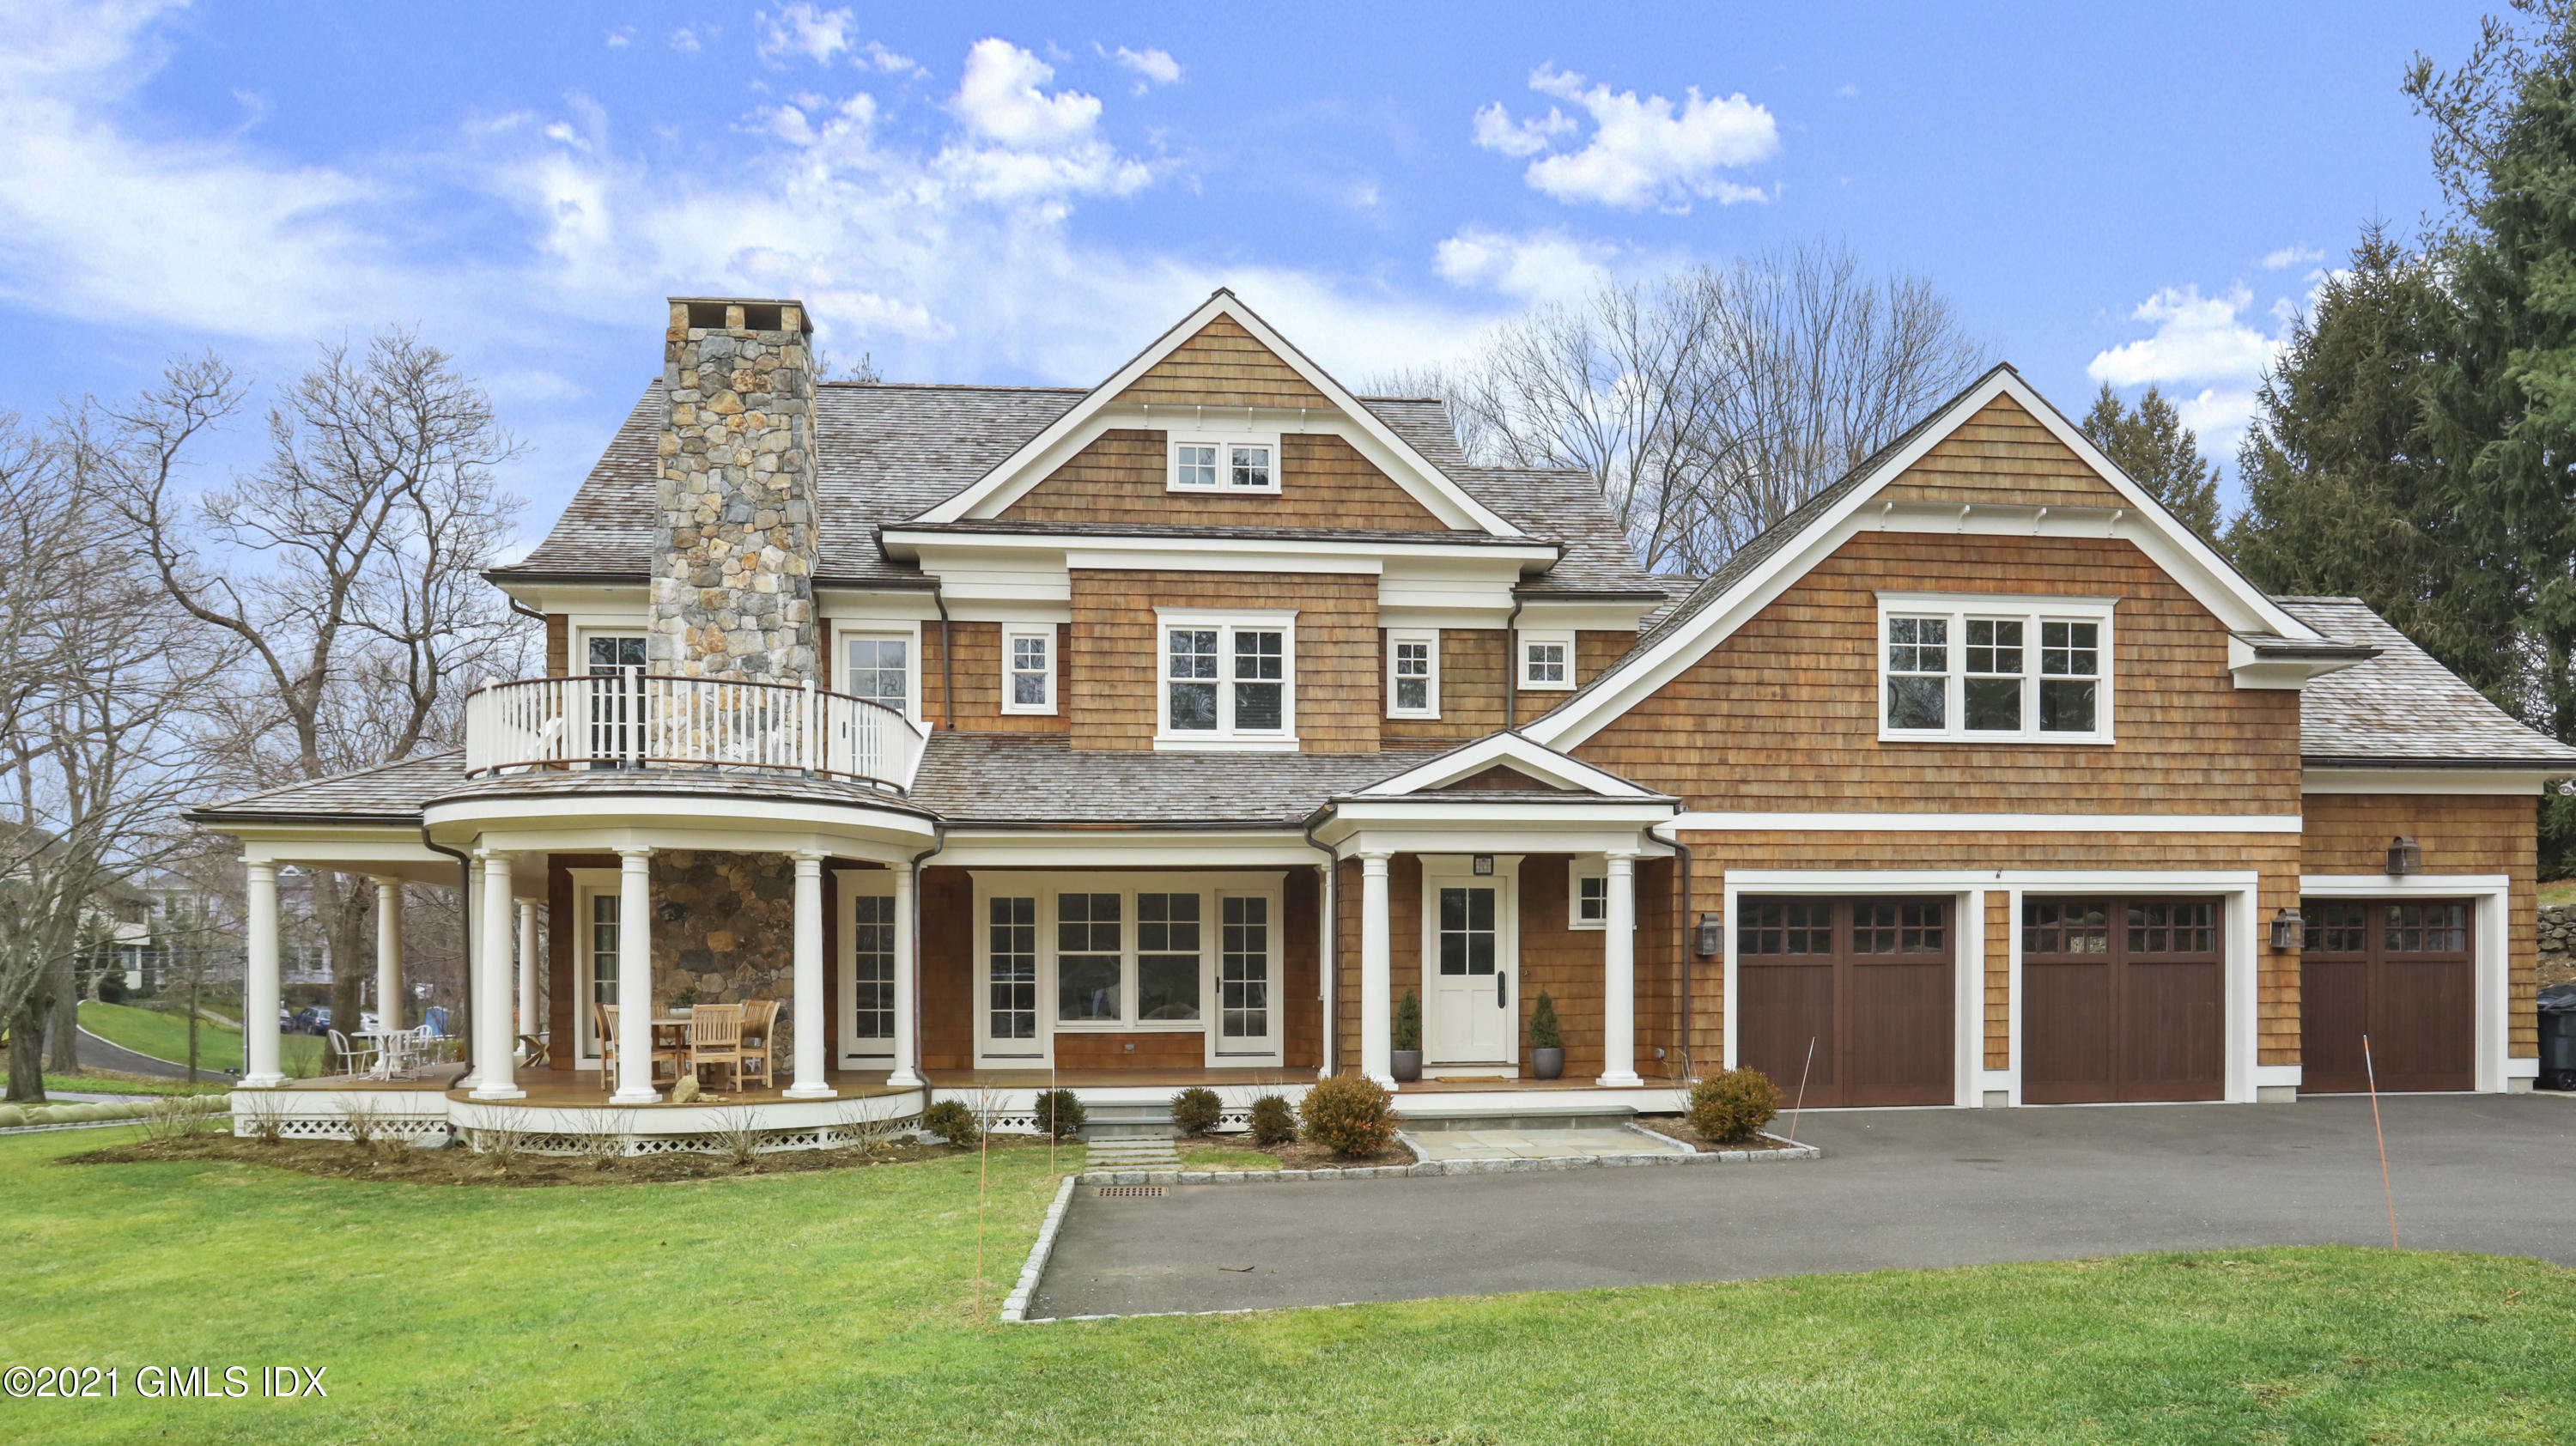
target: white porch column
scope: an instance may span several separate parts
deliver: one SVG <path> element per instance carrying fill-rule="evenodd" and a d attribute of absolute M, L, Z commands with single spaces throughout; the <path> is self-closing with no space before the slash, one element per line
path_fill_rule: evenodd
<path fill-rule="evenodd" d="M 806 1099 L 832 1098 L 836 1093 L 827 1081 L 825 1040 L 822 853 L 800 851 L 792 855 L 794 868 L 793 995 L 795 1082 L 783 1092 L 787 1098 Z"/>
<path fill-rule="evenodd" d="M 483 982 L 476 1015 L 478 1077 L 470 1097 L 480 1100 L 507 1100 L 525 1097 L 514 1080 L 515 1052 L 511 1007 L 512 931 L 511 860 L 509 854 L 486 851 L 481 853 L 482 885 L 476 920 L 480 942 L 476 963 Z"/>
<path fill-rule="evenodd" d="M 915 1005 L 919 966 L 913 920 L 917 867 L 909 862 L 893 863 L 895 952 L 894 1009 L 895 1016 L 893 1068 L 887 1083 L 898 1088 L 919 1088 L 925 1083 L 919 1069 L 919 1049 Z"/>
<path fill-rule="evenodd" d="M 1633 854 L 1613 852 L 1606 855 L 1604 1034 L 1604 1072 L 1596 1081 L 1603 1086 L 1635 1086 L 1643 1083 L 1635 1071 Z"/>
<path fill-rule="evenodd" d="M 517 1033 L 534 1037 L 540 1033 L 539 1001 L 538 918 L 538 899 L 521 898 L 516 901 L 518 916 L 518 976 Z"/>
<path fill-rule="evenodd" d="M 617 1088 L 610 1101 L 622 1105 L 652 1104 L 660 1099 L 652 1079 L 652 1009 L 650 929 L 650 849 L 620 849 L 621 868 L 618 946 Z"/>
<path fill-rule="evenodd" d="M 373 880 L 377 893 L 377 979 L 379 1029 L 390 1031 L 405 1027 L 402 933 L 402 879 L 390 876 L 376 876 Z"/>
<path fill-rule="evenodd" d="M 246 968 L 243 1021 L 248 1055 L 240 1085 L 246 1088 L 274 1088 L 283 1086 L 279 1016 L 281 993 L 276 865 L 246 860 Z"/>
<path fill-rule="evenodd" d="M 1392 1089 L 1397 1087 L 1391 1072 L 1391 953 L 1388 868 L 1390 855 L 1384 853 L 1362 853 L 1361 999 L 1361 1069 L 1368 1077 Z"/>

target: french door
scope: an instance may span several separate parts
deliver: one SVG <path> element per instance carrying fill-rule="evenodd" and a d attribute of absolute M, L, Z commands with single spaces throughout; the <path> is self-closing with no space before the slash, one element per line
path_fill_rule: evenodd
<path fill-rule="evenodd" d="M 638 635 L 592 635 L 587 638 L 587 674 L 598 681 L 590 689 L 588 754 L 593 768 L 625 768 L 641 766 L 648 756 L 643 690 L 646 665 L 646 639 Z"/>
<path fill-rule="evenodd" d="M 1220 1060 L 1244 1058 L 1274 1059 L 1279 1055 L 1280 1011 L 1276 988 L 1279 963 L 1275 900 L 1268 894 L 1219 893 L 1220 924 L 1216 965 L 1217 1029 L 1211 1052 Z"/>

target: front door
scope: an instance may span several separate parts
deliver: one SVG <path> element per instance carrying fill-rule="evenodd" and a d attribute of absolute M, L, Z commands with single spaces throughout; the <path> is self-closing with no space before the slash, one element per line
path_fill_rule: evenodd
<path fill-rule="evenodd" d="M 1275 992 L 1278 957 L 1274 900 L 1270 894 L 1221 892 L 1218 897 L 1220 924 L 1216 970 L 1217 1032 L 1212 1050 L 1217 1062 L 1254 1062 L 1278 1058 L 1281 1010 Z"/>
<path fill-rule="evenodd" d="M 1426 880 L 1431 912 L 1430 996 L 1425 1014 L 1425 1054 L 1427 1063 L 1494 1063 L 1508 1060 L 1514 1032 L 1510 994 L 1512 970 L 1505 955 L 1504 890 L 1493 882 Z"/>

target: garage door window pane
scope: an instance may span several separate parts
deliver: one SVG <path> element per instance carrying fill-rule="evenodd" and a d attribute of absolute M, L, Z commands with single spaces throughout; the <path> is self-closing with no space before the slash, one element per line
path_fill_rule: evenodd
<path fill-rule="evenodd" d="M 2303 950 L 2307 952 L 2341 954 L 2361 954 L 2367 949 L 2368 907 L 2364 904 L 2304 901 L 2303 909 L 2306 919 L 2303 931 Z"/>
<path fill-rule="evenodd" d="M 2146 902 L 2127 905 L 2128 951 L 2132 954 L 2208 954 L 2216 951 L 2214 907 L 2208 902 Z"/>
<path fill-rule="evenodd" d="M 1882 954 L 1940 952 L 1945 948 L 1946 905 L 1938 902 L 1908 901 L 1860 901 L 1853 903 L 1853 954 Z"/>
<path fill-rule="evenodd" d="M 2460 953 L 2466 951 L 2466 905 L 2458 903 L 2387 904 L 2383 947 L 2390 952 Z"/>
<path fill-rule="evenodd" d="M 2026 955 L 2107 955 L 2109 939 L 2109 906 L 2105 900 L 2031 900 L 2024 903 L 2024 951 Z"/>

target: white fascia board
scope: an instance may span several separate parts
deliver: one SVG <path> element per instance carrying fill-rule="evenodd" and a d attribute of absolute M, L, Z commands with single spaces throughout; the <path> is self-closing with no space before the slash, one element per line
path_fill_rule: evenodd
<path fill-rule="evenodd" d="M 2125 815 L 2096 814 L 1743 812 L 1690 811 L 1676 815 L 1672 827 L 1703 832 L 1811 831 L 1816 832 L 1969 832 L 1985 834 L 2030 832 L 2121 833 L 2211 833 L 2296 834 L 2303 831 L 2302 815 L 2240 814 L 2214 815 L 2165 814 Z"/>
<path fill-rule="evenodd" d="M 1661 605 L 1661 600 L 1615 601 L 1601 599 L 1565 600 L 1525 599 L 1516 627 L 1526 630 L 1550 630 L 1612 631 L 1634 634 L 1641 619 Z"/>
<path fill-rule="evenodd" d="M 2421 770 L 2308 766 L 2302 773 L 2302 793 L 2314 795 L 2353 794 L 2501 795 L 2533 796 L 2544 792 L 2548 780 L 2576 773 L 2576 763 L 2552 770 L 2458 768 Z"/>
<path fill-rule="evenodd" d="M 1192 831 L 1170 830 L 1096 831 L 979 830 L 970 828 L 949 831 L 942 851 L 923 862 L 930 867 L 1087 868 L 1106 863 L 1122 867 L 1314 867 L 1320 862 L 1317 851 L 1306 843 L 1300 831 Z"/>
<path fill-rule="evenodd" d="M 2297 690 L 2315 678 L 2356 666 L 2368 659 L 2358 658 L 2300 659 L 2262 657 L 2255 645 L 2232 634 L 2229 639 L 2229 668 L 2239 689 Z"/>
<path fill-rule="evenodd" d="M 1065 567 L 1061 541 L 1046 548 L 990 548 L 968 543 L 920 548 L 918 554 L 921 570 L 937 579 L 940 596 L 949 602 L 953 618 L 958 603 L 966 601 L 1058 604 L 1070 609 L 1070 577 Z"/>
<path fill-rule="evenodd" d="M 1554 565 L 1561 552 L 1555 544 L 1467 544 L 1427 541 L 1420 543 L 1382 539 L 1223 537 L 1154 534 L 994 533 L 957 533 L 889 527 L 882 533 L 888 549 L 900 557 L 919 557 L 926 572 L 933 570 L 934 560 L 967 553 L 1018 556 L 1068 553 L 1073 551 L 1166 554 L 1241 554 L 1278 559 L 1350 558 L 1370 561 L 1373 571 L 1393 561 L 1409 569 L 1420 563 L 1481 563 L 1518 569 L 1526 564 Z"/>
<path fill-rule="evenodd" d="M 1073 620 L 1069 601 L 977 598 L 964 600 L 952 597 L 949 603 L 949 620 L 960 622 L 993 622 L 1007 624 L 1068 624 Z"/>
<path fill-rule="evenodd" d="M 922 521 L 943 522 L 993 515 L 1079 450 L 1081 435 L 1102 429 L 1096 420 L 1124 391 L 1219 315 L 1229 316 L 1325 397 L 1358 434 L 1353 440 L 1374 463 L 1453 526 L 1472 526 L 1497 536 L 1521 536 L 1519 530 L 1475 500 L 1228 291 L 1220 290 L 977 482 L 920 515 Z M 1407 485 L 1408 475 L 1419 480 L 1420 491 Z"/>
<path fill-rule="evenodd" d="M 1359 791 L 1362 798 L 1402 797 L 1441 787 L 1499 764 L 1509 764 L 1541 781 L 1570 792 L 1599 794 L 1618 799 L 1643 799 L 1657 797 L 1651 791 L 1580 760 L 1534 744 L 1513 733 L 1499 733 L 1449 751 Z"/>
<path fill-rule="evenodd" d="M 1674 857 L 1674 848 L 1646 831 L 1653 825 L 1638 820 L 1547 823 L 1524 813 L 1518 817 L 1463 821 L 1423 821 L 1404 819 L 1337 823 L 1318 828 L 1316 837 L 1344 861 L 1368 853 L 1405 853 L 1452 856 L 1483 854 L 1512 855 L 1547 854 L 1599 855 L 1615 851 L 1647 858 Z"/>
<path fill-rule="evenodd" d="M 2265 631 L 2287 638 L 2323 641 L 2321 634 L 2294 618 L 2238 575 L 2133 482 L 2011 371 L 2000 368 L 1988 382 L 1963 396 L 1908 444 L 1891 455 L 1837 504 L 1813 519 L 1791 540 L 1653 648 L 1620 668 L 1613 680 L 1552 711 L 1522 731 L 1552 748 L 1571 749 L 1682 672 L 1859 531 L 1884 523 L 1895 514 L 1871 499 L 1998 396 L 2009 395 L 2135 507 L 2142 524 L 2116 519 L 2105 529 L 2136 544 L 2233 630 Z M 1972 507 L 1951 510 L 1972 515 Z"/>
<path fill-rule="evenodd" d="M 584 613 L 645 616 L 649 608 L 649 583 L 580 585 L 555 582 L 514 582 L 505 579 L 494 584 L 509 597 L 534 610 L 551 614 L 573 614 Z"/>
<path fill-rule="evenodd" d="M 1382 583 L 1378 613 L 1379 627 L 1393 629 L 1436 629 L 1444 631 L 1500 631 L 1509 616 L 1508 606 L 1447 605 L 1425 604 L 1413 599 L 1398 603 L 1389 603 Z"/>
<path fill-rule="evenodd" d="M 1191 539 L 1174 538 L 1171 547 L 1068 548 L 1064 557 L 1068 570 L 1092 570 L 1289 573 L 1377 576 L 1382 568 L 1377 558 L 1274 551 L 1211 549 L 1190 545 Z"/>
<path fill-rule="evenodd" d="M 935 835 L 931 821 L 919 815 L 857 803 L 842 805 L 791 799 L 705 793 L 655 794 L 645 785 L 638 793 L 595 793 L 464 798 L 430 805 L 423 820 L 435 839 L 452 847 L 480 833 L 487 848 L 602 851 L 625 839 L 629 846 L 771 852 L 816 846 L 779 840 L 826 839 L 842 854 L 884 861 L 908 842 L 915 852 Z M 756 797 L 757 815 L 748 811 Z"/>
<path fill-rule="evenodd" d="M 2353 875 L 2301 874 L 2300 889 L 2307 894 L 2341 897 L 2410 893 L 2509 892 L 2511 876 L 2500 874 L 2454 874 L 2428 873 L 2400 876 L 2373 874 Z"/>
<path fill-rule="evenodd" d="M 1333 805 L 1333 823 L 1317 832 L 1320 838 L 1347 827 L 1380 824 L 1408 827 L 1456 826 L 1468 829 L 1493 829 L 1517 835 L 1617 823 L 1639 827 L 1666 825 L 1674 815 L 1674 804 L 1664 800 L 1587 799 L 1575 802 L 1534 804 L 1523 799 L 1480 804 L 1444 797 L 1437 802 L 1415 798 L 1342 800 Z"/>
<path fill-rule="evenodd" d="M 1727 892 L 1778 892 L 1831 893 L 1886 890 L 2023 887 L 2044 892 L 2099 889 L 2224 890 L 2256 887 L 2261 876 L 2254 870 L 2108 870 L 2084 868 L 2057 870 L 2013 869 L 1883 870 L 1765 870 L 1730 868 L 1724 872 Z"/>
<path fill-rule="evenodd" d="M 889 590 L 831 589 L 816 589 L 817 616 L 826 626 L 836 623 L 860 623 L 880 620 L 914 622 L 937 619 L 938 607 L 928 591 L 920 589 Z"/>

